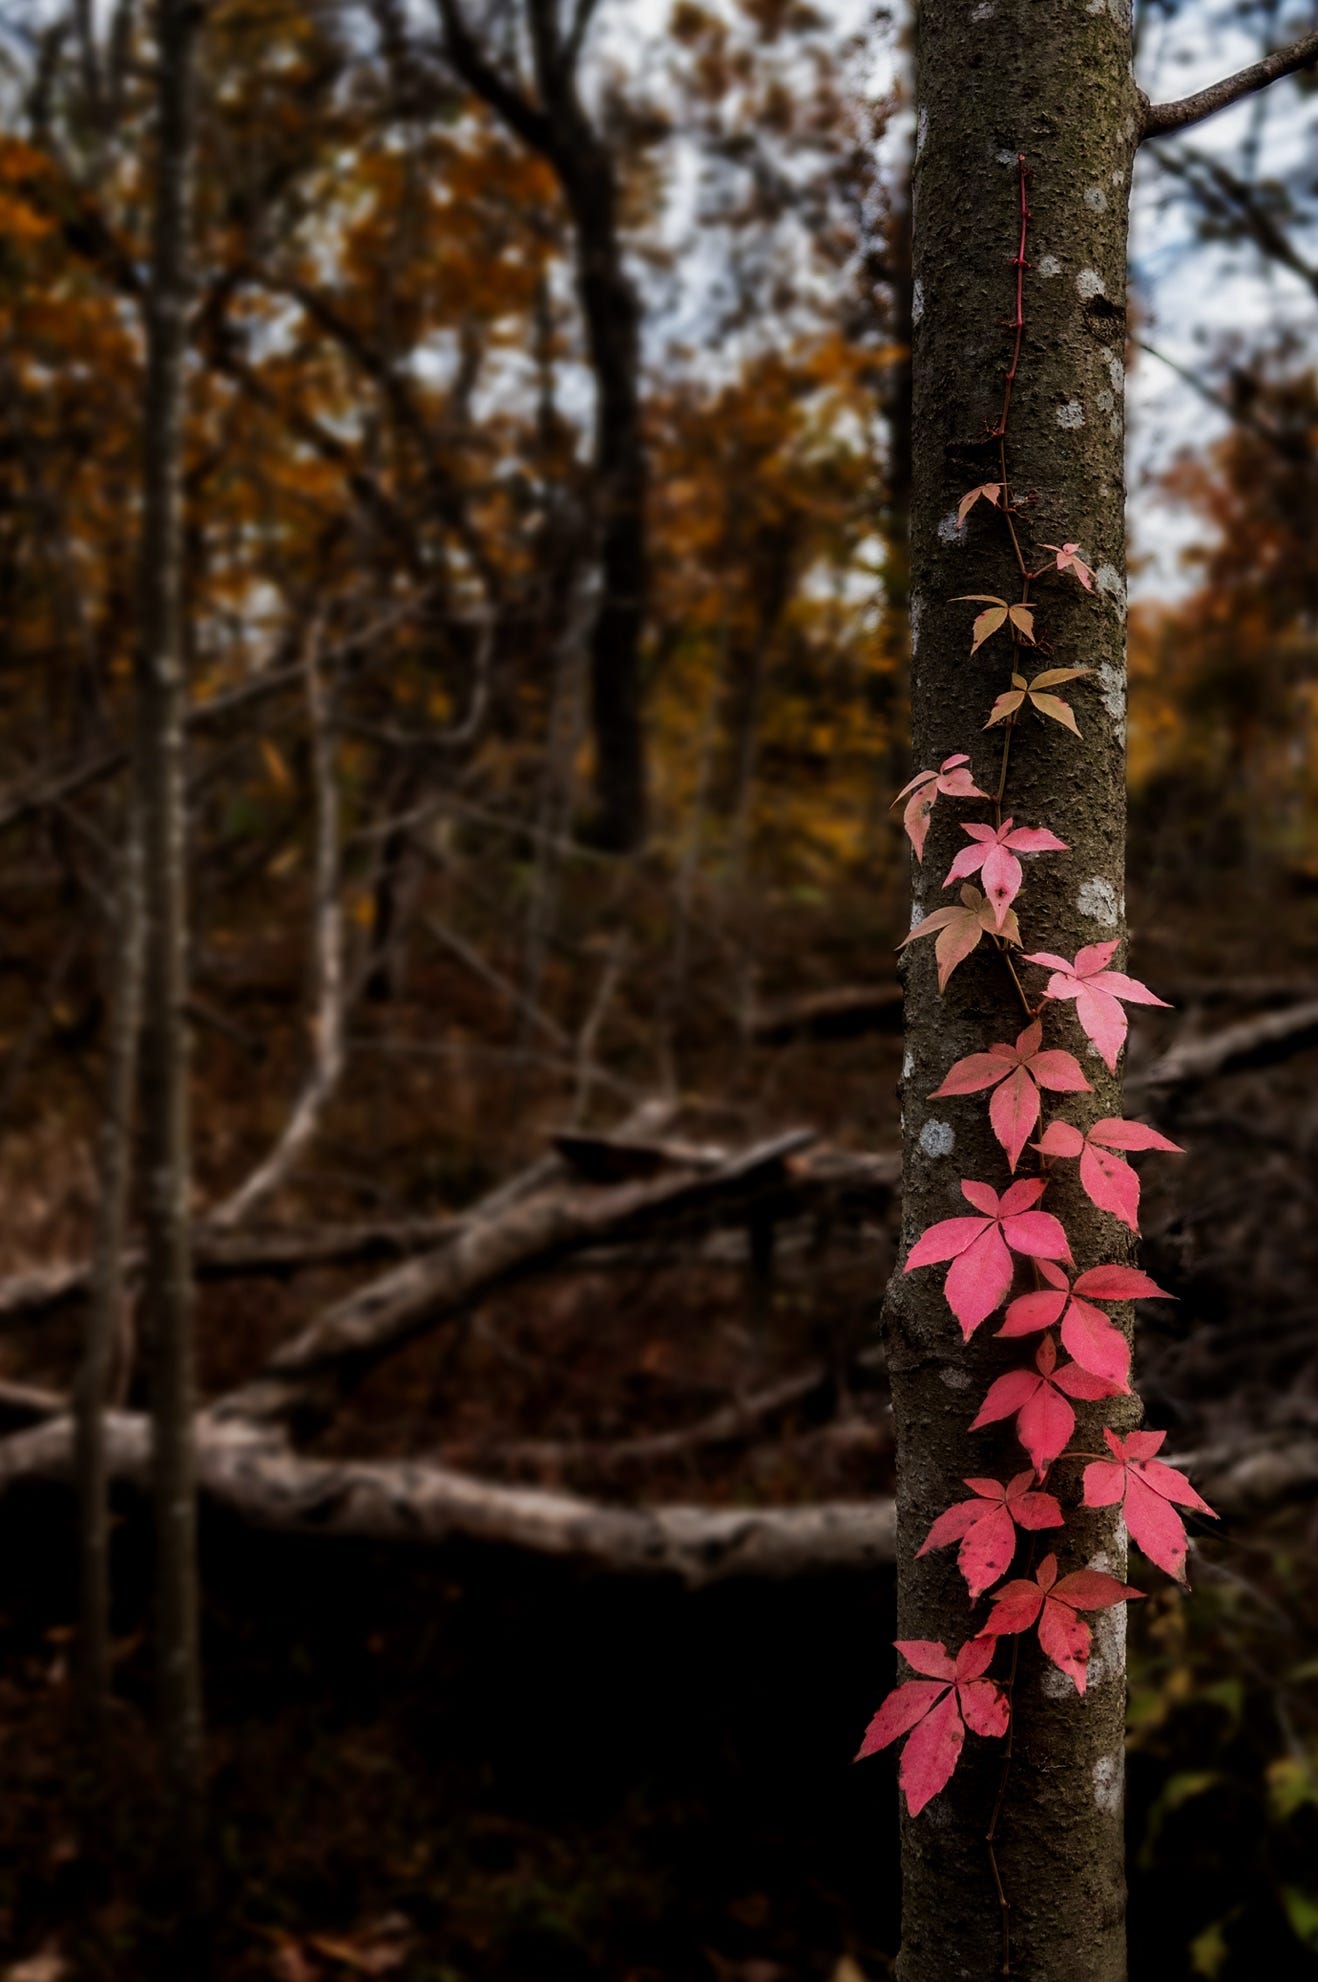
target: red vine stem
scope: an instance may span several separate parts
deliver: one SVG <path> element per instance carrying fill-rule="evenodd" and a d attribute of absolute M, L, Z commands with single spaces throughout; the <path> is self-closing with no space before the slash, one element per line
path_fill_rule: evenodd
<path fill-rule="evenodd" d="M 1020 231 L 1018 248 L 1013 264 L 1016 269 L 1016 303 L 1015 316 L 1011 326 L 1015 333 L 1012 361 L 1005 378 L 1003 403 L 998 422 L 992 432 L 994 437 L 1001 440 L 1005 434 L 1014 384 L 1018 373 L 1023 341 L 1024 317 L 1023 303 L 1028 223 L 1030 215 L 1027 197 L 1027 162 L 1024 154 L 1017 154 L 1019 193 Z"/>

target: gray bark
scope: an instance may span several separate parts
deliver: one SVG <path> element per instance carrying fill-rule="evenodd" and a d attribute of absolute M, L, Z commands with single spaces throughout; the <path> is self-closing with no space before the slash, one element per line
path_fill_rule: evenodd
<path fill-rule="evenodd" d="M 183 730 L 182 480 L 190 218 L 194 145 L 194 55 L 200 14 L 194 0 L 156 0 L 156 121 L 152 258 L 145 303 L 147 358 L 145 385 L 140 649 L 137 670 L 138 777 L 142 808 L 146 945 L 142 1048 L 142 1133 L 144 1240 L 144 1320 L 150 1360 L 157 1543 L 156 1642 L 159 1730 L 171 1832 L 185 1874 L 198 1868 L 204 1823 L 203 1746 L 196 1549 L 195 1385 L 189 1215 L 191 1190 L 186 997 L 186 868 Z"/>
<path fill-rule="evenodd" d="M 1059 580 L 1038 586 L 1039 627 L 1054 651 L 1024 654 L 1027 675 L 1046 665 L 1085 665 L 1096 672 L 1069 692 L 1084 736 L 1027 717 L 1013 732 L 1004 814 L 1055 830 L 1072 851 L 1032 861 L 1018 908 L 1026 948 L 1061 952 L 1124 935 L 1124 503 L 1122 413 L 1128 191 L 1140 123 L 1125 5 L 1041 14 L 1024 0 L 1000 0 L 969 28 L 963 9 L 927 0 L 918 19 L 917 152 L 914 175 L 914 374 L 911 592 L 915 769 L 969 749 L 977 784 L 996 789 L 1003 733 L 981 729 L 1020 654 L 1001 633 L 970 659 L 970 592 L 1021 596 L 1003 520 L 982 504 L 962 532 L 955 528 L 957 499 L 977 483 L 1000 480 L 995 425 L 1010 357 L 1019 212 L 1017 155 L 1027 158 L 1031 210 L 1023 347 L 1007 442 L 1017 495 L 1035 495 L 1027 537 L 1035 543 L 1078 541 L 1099 575 L 1094 595 Z M 1088 1697 L 1056 1685 L 1033 1639 L 1022 1639 L 1014 1699 L 1014 1743 L 995 1846 L 1011 1925 L 1011 1971 L 1037 1982 L 1116 1982 L 1125 1974 L 1122 1788 L 1125 1687 L 1121 1610 L 1098 1622 Z M 1027 1463 L 1011 1429 L 967 1430 L 988 1383 L 1031 1345 L 993 1343 L 991 1322 L 965 1349 L 934 1269 L 892 1279 L 884 1316 L 898 1441 L 899 1637 L 944 1639 L 953 1649 L 980 1627 L 950 1550 L 913 1560 L 934 1516 L 960 1498 L 966 1473 L 1010 1477 Z M 984 943 L 938 996 L 932 941 L 905 952 L 908 1050 L 904 1070 L 904 1251 L 933 1222 L 963 1213 L 961 1177 L 1007 1185 L 1006 1159 L 990 1133 L 985 1096 L 929 1101 L 954 1060 L 1019 1032 L 1025 1020 L 1000 957 Z M 1003 1915 L 984 1838 L 1004 1774 L 1002 1744 L 971 1739 L 950 1788 L 903 1832 L 904 1916 L 900 1982 L 990 1978 L 1003 1972 Z M 1118 1226 L 1091 1208 L 1067 1174 L 1049 1192 L 1080 1266 L 1124 1257 Z M 1058 1554 L 1064 1571 L 1103 1559 L 1120 1574 L 1125 1555 L 1114 1515 L 1076 1512 L 1074 1486 L 1052 1478 L 1069 1511 Z M 914 891 L 920 910 L 953 900 L 939 884 L 964 840 L 959 820 L 992 818 L 991 806 L 939 803 Z M 1075 1050 L 1093 1085 L 1078 1119 L 1121 1113 L 1119 1084 L 1086 1049 L 1069 1005 L 1047 1011 L 1046 1042 Z M 1080 1406 L 1078 1444 L 1092 1448 L 1101 1416 L 1120 1424 L 1135 1406 Z M 1036 997 L 1044 979 L 1023 966 Z"/>

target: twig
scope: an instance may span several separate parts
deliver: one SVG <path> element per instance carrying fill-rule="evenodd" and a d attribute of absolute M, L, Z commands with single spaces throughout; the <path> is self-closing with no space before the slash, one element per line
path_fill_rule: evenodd
<path fill-rule="evenodd" d="M 1140 142 L 1197 124 L 1272 83 L 1318 62 L 1318 29 L 1284 49 L 1277 51 L 1254 64 L 1184 99 L 1155 106 L 1145 98 Z"/>

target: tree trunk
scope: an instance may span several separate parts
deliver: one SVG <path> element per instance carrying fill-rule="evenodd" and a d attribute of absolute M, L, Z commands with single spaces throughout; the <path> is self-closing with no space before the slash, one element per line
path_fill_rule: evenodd
<path fill-rule="evenodd" d="M 1042 15 L 1021 0 L 976 9 L 974 27 L 944 0 L 926 0 L 919 20 L 913 264 L 914 372 L 911 608 L 915 769 L 968 749 L 977 785 L 995 791 L 1005 732 L 981 727 L 1013 667 L 1086 666 L 1095 672 L 1072 695 L 1083 740 L 1031 715 L 1012 730 L 1004 814 L 1056 831 L 1071 851 L 1032 863 L 1017 907 L 1026 948 L 1072 954 L 1082 945 L 1124 936 L 1124 506 L 1122 426 L 1127 204 L 1138 119 L 1124 0 Z M 1043 1662 L 1034 1638 L 1020 1638 L 1011 1757 L 1004 1773 L 1003 1743 L 970 1740 L 953 1783 L 904 1833 L 902 1982 L 978 1981 L 1004 1972 L 1003 1915 L 984 1838 L 1001 1791 L 995 1849 L 1010 1920 L 1010 1971 L 1038 1982 L 1115 1982 L 1125 1974 L 1122 1807 L 1125 1688 L 1121 1606 L 1098 1619 L 1086 1698 Z M 899 1636 L 960 1643 L 981 1626 L 949 1550 L 913 1560 L 934 1516 L 965 1495 L 966 1474 L 1009 1478 L 1027 1463 L 1011 1432 L 967 1430 L 990 1379 L 1023 1359 L 991 1341 L 992 1323 L 966 1349 L 943 1297 L 940 1271 L 893 1277 L 884 1314 L 898 1438 Z M 1007 1183 L 1006 1158 L 990 1132 L 984 1096 L 929 1101 L 955 1059 L 1017 1034 L 1025 1021 L 1000 955 L 984 942 L 938 995 L 932 942 L 906 952 L 907 1052 L 903 1072 L 905 1192 L 903 1250 L 934 1221 L 964 1213 L 959 1179 Z M 1003 519 L 982 503 L 958 531 L 957 500 L 976 484 L 1000 480 L 998 443 L 988 437 L 1001 409 L 1015 293 L 1020 153 L 1030 171 L 1024 337 L 1007 441 L 1017 500 L 1033 499 L 1028 532 L 1034 543 L 1078 541 L 1099 575 L 1092 596 L 1073 582 L 1040 585 L 1038 629 L 1051 651 L 1038 657 L 998 634 L 971 660 L 969 592 L 1020 595 Z M 1112 1513 L 1078 1511 L 1075 1472 L 1066 1468 L 1061 1567 L 1125 1566 L 1119 1523 Z M 913 884 L 917 914 L 955 900 L 938 885 L 965 839 L 958 821 L 986 813 L 941 801 Z M 1067 1169 L 1049 1191 L 1081 1267 L 1123 1256 L 1108 1221 L 1081 1197 Z M 1085 1119 L 1121 1113 L 1119 1084 L 1087 1050 L 1068 1006 L 1048 1007 L 1047 1041 L 1077 1052 L 1092 1086 Z M 1132 1400 L 1080 1408 L 1076 1445 L 1092 1449 L 1101 1415 L 1120 1426 Z M 1020 965 L 1035 999 L 1044 985 L 1038 970 Z"/>
<path fill-rule="evenodd" d="M 610 850 L 630 851 L 642 844 L 647 824 L 647 791 L 640 666 L 648 583 L 645 506 L 647 476 L 640 403 L 640 306 L 623 261 L 618 237 L 616 169 L 607 148 L 596 140 L 577 109 L 571 147 L 558 167 L 576 235 L 577 282 L 596 390 L 594 457 L 600 591 L 590 650 L 591 713 L 594 738 L 594 842 Z"/>
<path fill-rule="evenodd" d="M 145 386 L 140 650 L 137 673 L 138 775 L 142 809 L 146 943 L 142 1049 L 142 1152 L 144 1183 L 144 1322 L 150 1360 L 157 1540 L 156 1641 L 160 1739 L 172 1838 L 185 1874 L 199 1867 L 204 1810 L 196 1536 L 193 1309 L 189 1225 L 191 1180 L 186 1026 L 186 899 L 182 641 L 182 496 L 184 380 L 189 292 L 188 239 L 194 148 L 194 54 L 199 11 L 195 0 L 156 0 L 157 115 L 152 262 L 146 299 L 147 365 Z"/>
<path fill-rule="evenodd" d="M 101 1133 L 98 1201 L 90 1298 L 82 1356 L 74 1388 L 79 1512 L 80 1579 L 77 1670 L 80 1719 L 90 1762 L 94 1765 L 104 1740 L 111 1685 L 108 1471 L 104 1418 L 111 1401 L 111 1382 L 117 1346 L 126 1339 L 126 1238 L 133 1169 L 133 1131 L 142 1005 L 144 919 L 141 834 L 136 792 L 129 791 L 122 871 L 115 904 L 118 945 L 112 993 L 105 1110 Z"/>
<path fill-rule="evenodd" d="M 594 843 L 613 851 L 633 851 L 645 839 L 647 792 L 640 663 L 648 590 L 646 514 L 647 461 L 641 414 L 641 299 L 626 267 L 619 232 L 619 177 L 614 152 L 587 115 L 577 91 L 577 71 L 593 8 L 583 5 L 566 31 L 553 0 L 524 0 L 537 99 L 533 101 L 472 33 L 459 0 L 437 0 L 446 54 L 458 74 L 516 136 L 547 160 L 558 180 L 572 222 L 577 291 L 595 388 L 592 533 L 600 580 L 599 600 L 590 638 L 591 709 L 594 734 Z"/>

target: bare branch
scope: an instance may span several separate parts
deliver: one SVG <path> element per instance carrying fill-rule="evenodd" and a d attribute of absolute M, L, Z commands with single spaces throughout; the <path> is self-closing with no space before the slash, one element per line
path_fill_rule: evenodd
<path fill-rule="evenodd" d="M 543 155 L 549 155 L 554 147 L 551 123 L 544 111 L 530 103 L 485 55 L 471 31 L 458 0 L 436 0 L 443 31 L 443 55 L 455 72 L 528 146 Z"/>
<path fill-rule="evenodd" d="M 1180 152 L 1158 148 L 1154 154 L 1161 166 L 1183 180 L 1208 211 L 1217 218 L 1242 225 L 1262 254 L 1293 271 L 1318 297 L 1318 268 L 1306 261 L 1249 184 L 1232 173 L 1217 160 L 1186 147 Z"/>
<path fill-rule="evenodd" d="M 312 934 L 312 1066 L 282 1133 L 259 1167 L 210 1215 L 210 1226 L 222 1230 L 238 1223 L 280 1186 L 313 1137 L 342 1075 L 345 1059 L 345 986 L 343 918 L 340 881 L 340 807 L 332 736 L 318 660 L 320 625 L 313 621 L 306 638 L 304 660 L 316 826 Z"/>
<path fill-rule="evenodd" d="M 1285 49 L 1278 50 L 1254 64 L 1189 97 L 1171 103 L 1153 105 L 1145 98 L 1141 142 L 1198 124 L 1276 81 L 1318 62 L 1318 29 Z"/>

